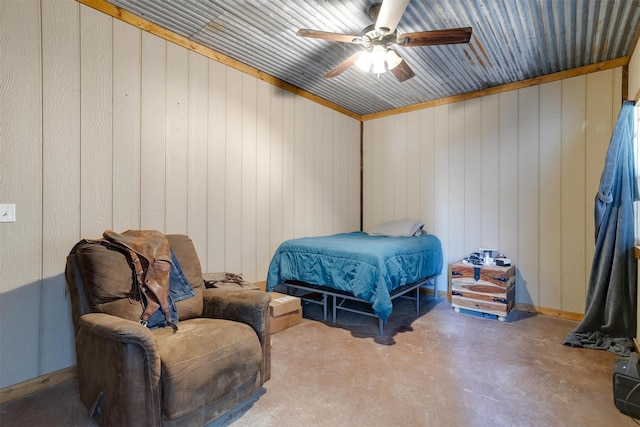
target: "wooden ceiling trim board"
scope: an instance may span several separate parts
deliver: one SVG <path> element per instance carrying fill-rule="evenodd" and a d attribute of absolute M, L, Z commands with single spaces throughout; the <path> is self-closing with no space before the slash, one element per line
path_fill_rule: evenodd
<path fill-rule="evenodd" d="M 372 114 L 361 116 L 361 120 L 365 121 L 433 107 L 467 100 L 489 95 L 496 94 L 551 82 L 623 66 L 627 65 L 630 59 L 627 55 L 619 58 L 555 73 L 544 75 L 521 81 L 493 87 L 467 93 L 444 98 L 394 109 Z"/>
<path fill-rule="evenodd" d="M 273 85 L 280 88 L 305 98 L 353 118 L 357 120 L 361 120 L 361 116 L 346 109 L 263 72 L 190 40 L 173 32 L 167 30 L 151 22 L 129 12 L 104 0 L 75 0 L 78 2 L 143 30 L 185 48 L 190 50 Z"/>
<path fill-rule="evenodd" d="M 360 115 L 265 73 L 177 34 L 127 11 L 104 0 L 75 0 L 80 3 L 183 47 L 287 91 L 305 98 L 362 122 L 370 120 L 467 100 L 489 95 L 510 91 L 560 80 L 586 74 L 627 65 L 630 59 L 627 55 L 619 58 L 525 80 L 425 102 L 365 115 Z M 633 47 L 640 38 L 640 27 L 634 35 Z"/>

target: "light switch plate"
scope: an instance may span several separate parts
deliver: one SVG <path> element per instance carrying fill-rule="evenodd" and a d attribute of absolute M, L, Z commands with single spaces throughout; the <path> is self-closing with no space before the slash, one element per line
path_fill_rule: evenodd
<path fill-rule="evenodd" d="M 15 204 L 0 204 L 0 222 L 4 222 L 6 223 L 11 222 L 11 223 L 16 221 L 16 209 Z"/>

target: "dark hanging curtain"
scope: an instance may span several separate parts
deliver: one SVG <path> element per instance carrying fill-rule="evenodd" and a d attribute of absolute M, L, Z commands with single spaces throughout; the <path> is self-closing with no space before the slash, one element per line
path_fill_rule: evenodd
<path fill-rule="evenodd" d="M 596 244 L 587 293 L 585 313 L 583 320 L 576 329 L 567 335 L 563 344 L 572 346 L 607 350 L 622 356 L 628 356 L 633 348 L 632 338 L 636 336 L 636 324 L 637 264 L 633 252 L 635 240 L 634 231 L 634 203 L 639 197 L 635 172 L 633 147 L 634 103 L 625 101 L 620 112 L 608 150 L 598 192 L 595 198 L 595 238 Z"/>

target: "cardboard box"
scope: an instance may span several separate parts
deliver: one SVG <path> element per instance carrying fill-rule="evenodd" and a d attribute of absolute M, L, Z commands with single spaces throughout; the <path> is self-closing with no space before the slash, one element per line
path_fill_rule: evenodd
<path fill-rule="evenodd" d="M 301 299 L 294 296 L 292 296 L 275 292 L 271 292 L 270 316 L 274 318 L 296 310 L 301 307 Z"/>
<path fill-rule="evenodd" d="M 270 327 L 271 333 L 275 333 L 292 326 L 301 322 L 302 318 L 301 298 L 275 292 L 271 292 L 270 315 Z"/>
<path fill-rule="evenodd" d="M 283 330 L 295 325 L 302 321 L 302 308 L 298 308 L 298 309 L 292 312 L 276 317 L 270 317 L 270 330 L 272 334 L 276 333 Z"/>

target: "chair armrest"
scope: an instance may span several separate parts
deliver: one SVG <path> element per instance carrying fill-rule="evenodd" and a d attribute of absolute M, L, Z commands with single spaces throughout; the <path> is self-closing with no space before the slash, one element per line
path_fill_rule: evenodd
<path fill-rule="evenodd" d="M 269 304 L 271 299 L 267 292 L 256 290 L 228 289 L 215 288 L 209 288 L 204 290 L 204 304 L 203 317 L 224 319 L 236 321 L 251 325 L 260 336 L 260 331 L 266 327 L 265 321 L 268 317 Z"/>
<path fill-rule="evenodd" d="M 104 395 L 101 403 L 104 416 L 126 419 L 137 425 L 144 425 L 148 419 L 158 418 L 161 395 L 160 390 L 161 365 L 160 354 L 155 336 L 148 328 L 134 321 L 102 313 L 91 313 L 80 316 L 78 332 L 76 336 L 76 351 L 80 397 L 87 408 L 99 401 L 99 396 Z"/>
<path fill-rule="evenodd" d="M 145 356 L 148 362 L 153 383 L 159 381 L 161 362 L 160 355 L 156 339 L 152 332 L 145 326 L 137 322 L 111 315 L 102 313 L 91 313 L 80 316 L 79 323 L 79 328 L 85 336 L 92 336 L 94 340 L 99 340 L 104 342 L 103 346 L 108 346 L 115 347 L 122 344 L 132 345 L 139 349 Z M 105 355 L 97 354 L 94 357 L 100 357 Z M 89 349 L 82 349 L 85 351 Z"/>
<path fill-rule="evenodd" d="M 264 357 L 264 375 L 263 382 L 270 378 L 270 352 L 271 348 L 269 306 L 271 299 L 270 294 L 264 291 L 254 290 L 210 288 L 204 290 L 204 304 L 203 317 L 216 318 L 237 321 L 250 325 L 255 331 L 261 343 Z"/>
<path fill-rule="evenodd" d="M 80 316 L 79 327 L 90 333 L 112 341 L 129 343 L 130 342 L 137 342 L 146 347 L 156 347 L 156 342 L 155 338 L 149 329 L 140 323 L 104 313 L 91 313 Z"/>

